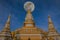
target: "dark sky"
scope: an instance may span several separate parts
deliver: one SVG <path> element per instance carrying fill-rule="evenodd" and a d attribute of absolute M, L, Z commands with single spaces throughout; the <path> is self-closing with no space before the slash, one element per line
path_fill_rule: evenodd
<path fill-rule="evenodd" d="M 60 0 L 0 0 L 0 30 L 2 30 L 3 29 L 5 24 L 7 20 L 8 15 L 11 14 L 11 25 L 10 23 L 11 27 L 10 25 L 12 31 L 14 31 L 14 30 L 22 27 L 23 25 L 26 14 L 26 11 L 24 9 L 24 3 L 28 1 L 30 1 L 34 3 L 35 5 L 35 9 L 32 13 L 35 23 L 37 27 L 47 31 L 48 29 L 48 15 L 50 15 L 54 24 L 55 27 L 58 32 L 60 32 Z"/>

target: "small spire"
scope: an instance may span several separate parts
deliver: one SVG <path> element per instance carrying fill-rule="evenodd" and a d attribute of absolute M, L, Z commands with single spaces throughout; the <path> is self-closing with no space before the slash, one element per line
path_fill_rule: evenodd
<path fill-rule="evenodd" d="M 28 11 L 26 16 L 25 20 L 33 20 L 33 19 L 32 15 L 30 11 Z"/>
<path fill-rule="evenodd" d="M 24 24 L 25 28 L 27 26 L 34 26 L 35 25 L 33 19 L 31 12 L 34 10 L 34 4 L 31 2 L 26 2 L 24 5 L 24 7 L 27 12 L 27 13 Z"/>
<path fill-rule="evenodd" d="M 31 12 L 32 11 L 28 10 L 27 13 L 30 14 Z"/>
<path fill-rule="evenodd" d="M 56 32 L 55 28 L 50 16 L 48 16 L 48 26 L 49 32 Z"/>
<path fill-rule="evenodd" d="M 7 23 L 11 21 L 10 20 L 11 15 L 9 14 L 8 18 Z"/>
<path fill-rule="evenodd" d="M 28 9 L 27 13 L 24 24 L 25 26 L 27 24 L 34 25 L 34 23 L 31 11 L 29 10 Z"/>
<path fill-rule="evenodd" d="M 6 23 L 3 31 L 8 31 L 9 30 L 10 32 L 10 15 L 9 15 Z"/>
<path fill-rule="evenodd" d="M 10 29 L 10 16 L 9 14 L 8 19 L 6 23 L 4 28 L 1 33 L 4 40 L 5 37 L 5 40 L 9 40 L 7 39 L 12 40 L 12 37 Z"/>
<path fill-rule="evenodd" d="M 7 21 L 5 25 L 5 28 L 9 28 L 10 30 L 10 19 L 11 15 L 9 14 Z"/>

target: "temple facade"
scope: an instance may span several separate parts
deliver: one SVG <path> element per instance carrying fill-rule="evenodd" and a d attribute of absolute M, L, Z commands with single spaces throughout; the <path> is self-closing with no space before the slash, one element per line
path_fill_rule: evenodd
<path fill-rule="evenodd" d="M 26 15 L 23 27 L 19 28 L 20 29 L 16 29 L 16 30 L 11 32 L 10 29 L 10 16 L 9 16 L 4 28 L 0 33 L 0 40 L 60 40 L 60 35 L 57 31 L 56 28 L 55 28 L 50 16 L 48 16 L 48 31 L 44 31 L 44 30 L 39 28 L 34 25 L 36 25 L 33 18 L 32 13 L 30 10 L 28 10 Z"/>
<path fill-rule="evenodd" d="M 49 15 L 48 18 L 48 32 L 41 29 L 35 26 L 35 24 L 34 20 L 30 11 L 28 11 L 26 17 L 25 16 L 25 21 L 23 27 L 18 29 L 16 29 L 16 30 L 11 32 L 10 29 L 10 16 L 9 16 L 4 28 L 0 33 L 0 40 L 60 40 L 60 35 L 55 28 L 53 23 Z"/>

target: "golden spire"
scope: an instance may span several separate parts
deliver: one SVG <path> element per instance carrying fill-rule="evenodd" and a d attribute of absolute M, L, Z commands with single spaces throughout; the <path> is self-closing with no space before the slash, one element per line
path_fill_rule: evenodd
<path fill-rule="evenodd" d="M 25 20 L 24 25 L 29 24 L 34 25 L 35 24 L 33 20 L 32 14 L 30 10 L 28 10 L 27 13 Z"/>
<path fill-rule="evenodd" d="M 32 14 L 31 13 L 29 9 L 27 12 L 27 14 L 25 20 L 33 20 Z"/>
<path fill-rule="evenodd" d="M 12 40 L 12 37 L 10 29 L 10 16 L 9 14 L 8 19 L 6 23 L 4 28 L 1 33 L 3 35 L 0 35 L 4 38 L 3 39 L 5 38 L 5 40 Z"/>
<path fill-rule="evenodd" d="M 54 25 L 49 15 L 48 18 L 48 26 L 49 32 L 56 32 L 55 27 L 54 29 Z"/>
<path fill-rule="evenodd" d="M 26 12 L 29 14 L 31 14 L 31 11 L 29 10 Z"/>
<path fill-rule="evenodd" d="M 10 30 L 10 16 L 9 14 L 8 19 L 5 25 L 5 28 L 9 28 Z"/>
<path fill-rule="evenodd" d="M 11 17 L 10 13 L 8 17 L 7 23 L 10 22 L 10 15 Z"/>
<path fill-rule="evenodd" d="M 34 26 L 34 21 L 33 20 L 32 13 L 31 13 L 34 9 L 34 4 L 31 2 L 26 2 L 24 5 L 24 7 L 27 12 L 26 18 L 25 19 L 24 26 L 27 26 L 25 25 L 30 26 Z"/>
<path fill-rule="evenodd" d="M 6 23 L 3 31 L 10 31 L 10 16 L 9 14 L 8 19 Z"/>

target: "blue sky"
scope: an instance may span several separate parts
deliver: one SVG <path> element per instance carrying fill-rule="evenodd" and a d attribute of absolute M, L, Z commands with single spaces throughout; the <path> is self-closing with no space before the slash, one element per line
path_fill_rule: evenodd
<path fill-rule="evenodd" d="M 11 22 L 10 26 L 11 24 L 10 28 L 11 26 L 11 31 L 13 31 L 17 29 L 22 27 L 23 25 L 26 14 L 26 11 L 24 9 L 24 3 L 28 1 L 30 1 L 34 3 L 35 5 L 35 9 L 32 13 L 35 23 L 38 28 L 42 28 L 42 29 L 47 31 L 48 29 L 48 15 L 50 15 L 54 24 L 55 27 L 58 32 L 60 32 L 60 0 L 0 0 L 0 30 L 2 30 L 3 29 L 5 24 L 7 20 L 8 15 L 11 14 Z"/>

